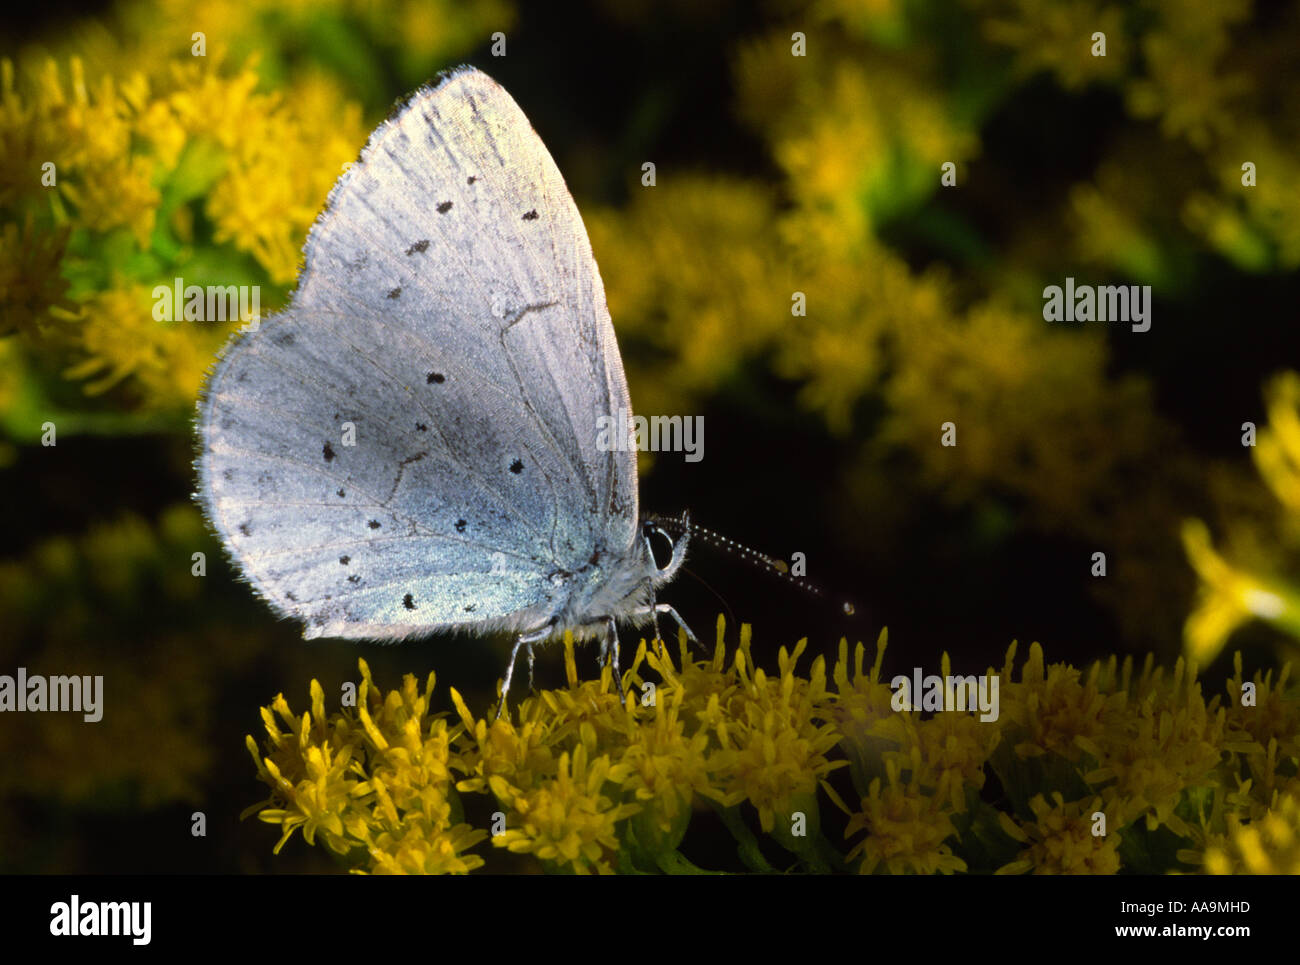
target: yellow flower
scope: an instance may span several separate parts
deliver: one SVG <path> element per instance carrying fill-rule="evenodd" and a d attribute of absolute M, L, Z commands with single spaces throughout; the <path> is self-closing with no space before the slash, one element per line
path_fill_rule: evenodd
<path fill-rule="evenodd" d="M 997 874 L 1018 874 L 1031 871 L 1035 874 L 1113 874 L 1120 870 L 1119 846 L 1122 840 L 1117 830 L 1122 822 L 1121 814 L 1113 808 L 1108 814 L 1100 797 L 1066 803 L 1059 792 L 1052 792 L 1053 804 L 1049 805 L 1043 795 L 1036 795 L 1028 804 L 1038 820 L 1023 825 L 1005 814 L 1000 814 L 1001 826 L 1008 835 L 1031 846 L 1021 852 L 1017 860 L 997 870 Z M 1105 834 L 1095 833 L 1104 827 Z"/>
<path fill-rule="evenodd" d="M 1232 820 L 1241 826 L 1268 819 L 1267 802 L 1300 789 L 1292 770 L 1300 731 L 1288 692 L 1289 674 L 1255 676 L 1253 701 L 1223 709 L 1218 696 L 1206 703 L 1194 671 L 1182 660 L 1168 674 L 1149 657 L 1138 673 L 1131 659 L 1098 661 L 1084 673 L 1063 664 L 1047 666 L 1036 643 L 1016 681 L 1014 643 L 999 678 L 1003 721 L 982 723 L 975 713 L 892 713 L 890 689 L 879 681 L 885 635 L 869 671 L 859 644 L 852 667 L 843 641 L 828 692 L 824 658 L 815 659 L 805 676 L 796 669 L 807 642 L 779 651 L 777 673 L 770 675 L 753 663 L 748 625 L 728 662 L 721 619 L 713 659 L 692 661 L 681 638 L 681 667 L 674 665 L 662 640 L 642 644 L 624 680 L 633 698 L 623 707 L 607 668 L 599 680 L 578 680 L 571 636 L 565 643 L 568 686 L 524 699 L 513 716 L 477 719 L 453 689 L 459 725 L 429 711 L 434 677 L 421 689 L 413 676 L 388 694 L 376 689 L 363 660 L 357 709 L 326 714 L 322 689 L 313 682 L 311 711 L 296 718 L 282 696 L 262 712 L 269 741 L 263 754 L 248 740 L 272 799 L 252 809 L 282 829 L 281 846 L 295 829 L 375 873 L 467 872 L 483 864 L 469 849 L 487 834 L 461 823 L 458 793 L 494 796 L 504 826 L 494 826 L 494 848 L 533 855 L 554 871 L 691 870 L 691 858 L 679 853 L 695 805 L 707 800 L 717 808 L 747 867 L 766 868 L 756 837 L 733 807 L 746 803 L 755 809 L 762 832 L 813 871 L 834 866 L 820 831 L 820 793 L 847 814 L 848 862 L 863 873 L 949 873 L 968 870 L 960 854 L 976 835 L 981 855 L 997 826 L 1027 847 L 1002 872 L 1105 872 L 1119 869 L 1118 830 L 1142 818 L 1148 831 L 1163 827 L 1185 840 L 1178 859 L 1198 863 Z M 1036 818 L 1023 824 L 987 802 L 967 808 L 995 767 L 1005 795 Z M 851 811 L 828 777 L 851 762 L 831 757 L 837 747 L 851 755 L 859 805 Z M 1230 696 L 1247 691 L 1239 658 Z M 1108 838 L 1093 839 L 1097 811 L 1105 814 Z M 1064 799 L 1081 782 L 1094 788 L 1088 799 Z M 640 679 L 642 665 L 659 672 L 660 683 Z"/>
<path fill-rule="evenodd" d="M 684 831 L 694 794 L 707 792 L 711 785 L 708 762 L 708 733 L 701 728 L 688 738 L 681 712 L 684 700 L 683 690 L 673 689 L 656 700 L 651 721 L 640 723 L 632 735 L 622 759 L 629 772 L 625 787 L 646 807 L 644 814 L 655 830 L 664 835 L 679 827 Z"/>
<path fill-rule="evenodd" d="M 1204 870 L 1210 874 L 1247 874 L 1292 875 L 1300 874 L 1300 785 L 1286 793 L 1277 795 L 1267 813 L 1259 820 L 1244 825 L 1235 815 L 1228 815 L 1228 832 L 1212 839 L 1204 854 Z"/>
<path fill-rule="evenodd" d="M 639 354 L 669 360 L 657 368 L 632 368 L 627 375 L 640 412 L 680 411 L 684 399 L 697 398 L 740 372 L 742 360 L 765 349 L 783 326 L 781 307 L 791 303 L 788 273 L 773 247 L 761 240 L 773 236 L 774 202 L 768 191 L 755 185 L 706 177 L 675 175 L 650 191 L 639 189 L 627 211 L 590 210 L 583 213 L 606 287 L 611 315 L 618 320 L 621 345 L 645 344 L 654 351 Z M 722 253 L 723 258 L 700 257 L 703 252 Z"/>
<path fill-rule="evenodd" d="M 407 675 L 400 689 L 382 695 L 374 686 L 368 665 L 361 659 L 356 712 L 325 713 L 323 688 L 314 679 L 311 684 L 312 709 L 296 719 L 282 694 L 261 714 L 268 738 L 265 756 L 251 736 L 245 740 L 262 780 L 272 788 L 271 798 L 245 811 L 282 828 L 277 853 L 298 828 L 310 845 L 319 833 L 327 847 L 341 855 L 366 854 L 370 870 L 376 873 L 465 873 L 483 864 L 483 858 L 463 853 L 487 837 L 486 832 L 455 821 L 458 807 L 453 798 L 452 767 L 460 768 L 451 748 L 453 736 L 444 717 L 430 714 L 430 700 L 436 680 L 431 673 L 422 691 L 413 676 Z M 276 716 L 289 728 L 282 730 Z"/>
<path fill-rule="evenodd" d="M 722 776 L 724 793 L 739 792 L 758 810 L 762 830 L 771 833 L 778 814 L 788 822 L 793 798 L 811 795 L 817 788 L 819 780 L 832 770 L 847 765 L 847 761 L 831 761 L 826 755 L 840 741 L 834 725 L 822 722 L 823 706 L 827 701 L 824 657 L 817 657 L 806 680 L 795 675 L 794 668 L 808 641 L 800 640 L 791 654 L 783 646 L 778 653 L 780 676 L 771 680 L 761 668 L 750 670 L 748 649 L 737 650 L 734 667 L 741 686 L 713 724 L 726 764 Z"/>
<path fill-rule="evenodd" d="M 1291 769 L 1290 762 L 1300 757 L 1300 703 L 1287 693 L 1292 664 L 1284 664 L 1275 681 L 1272 672 L 1256 671 L 1253 680 L 1245 681 L 1241 653 L 1234 654 L 1234 676 L 1225 684 L 1227 721 L 1230 729 L 1248 739 L 1238 739 L 1232 748 L 1241 756 L 1251 780 L 1245 783 L 1255 788 L 1254 805 L 1245 816 L 1249 818 L 1258 817 L 1274 793 L 1289 779 L 1284 773 Z"/>
<path fill-rule="evenodd" d="M 877 776 L 884 752 L 912 746 L 916 740 L 916 722 L 920 712 L 897 712 L 892 708 L 893 689 L 879 678 L 888 639 L 887 631 L 882 630 L 878 638 L 875 661 L 868 672 L 864 672 L 864 647 L 860 642 L 855 646 L 851 677 L 847 640 L 841 640 L 833 675 L 836 691 L 828 711 L 841 737 L 840 746 L 848 756 L 852 778 L 859 795 L 864 795 L 872 777 Z"/>
<path fill-rule="evenodd" d="M 484 859 L 477 855 L 464 853 L 486 837 L 486 832 L 462 824 L 444 831 L 434 831 L 413 821 L 402 826 L 399 832 L 384 832 L 376 838 L 370 850 L 374 874 L 465 874 L 484 865 Z"/>
<path fill-rule="evenodd" d="M 902 781 L 900 761 L 892 760 L 886 764 L 886 780 L 873 779 L 859 811 L 851 816 L 845 831 L 846 839 L 863 830 L 868 835 L 853 847 L 846 858 L 851 862 L 860 857 L 859 874 L 871 874 L 881 867 L 889 873 L 947 874 L 966 870 L 966 862 L 953 854 L 950 846 L 944 843 L 956 833 L 942 797 L 923 792 L 918 776 L 921 769 L 919 749 L 913 749 L 911 756 L 911 779 Z"/>
<path fill-rule="evenodd" d="M 924 762 L 925 781 L 941 795 L 946 791 L 949 804 L 954 812 L 966 811 L 968 790 L 977 792 L 985 785 L 985 764 L 1003 738 L 999 722 L 980 720 L 978 709 L 968 713 L 938 713 L 927 720 L 919 721 L 916 726 L 916 744 L 920 751 L 920 760 Z M 948 678 L 951 674 L 950 658 L 945 652 L 941 661 L 941 677 Z"/>
<path fill-rule="evenodd" d="M 552 725 L 550 721 L 542 719 L 535 703 L 528 719 L 517 726 L 506 716 L 489 722 L 485 719 L 475 719 L 457 691 L 452 687 L 451 697 L 464 725 L 466 746 L 461 751 L 462 768 L 468 776 L 457 784 L 457 789 L 466 792 L 479 792 L 489 787 L 493 780 L 503 780 L 525 788 L 554 770 L 554 762 L 550 749 Z M 519 716 L 524 717 L 524 707 Z"/>
<path fill-rule="evenodd" d="M 1227 29 L 1250 16 L 1251 5 L 1245 0 L 1230 0 L 1210 5 L 1172 3 L 1159 28 L 1150 31 L 1142 41 L 1145 77 L 1133 80 L 1128 91 L 1129 104 L 1135 117 L 1159 116 L 1163 133 L 1170 137 L 1185 136 L 1195 147 L 1204 148 L 1215 139 L 1236 133 L 1237 102 L 1251 89 L 1249 75 L 1241 72 L 1227 74 L 1217 64 L 1232 44 Z"/>
<path fill-rule="evenodd" d="M 532 853 L 542 861 L 569 868 L 577 873 L 613 873 L 609 860 L 620 846 L 615 832 L 617 822 L 641 810 L 636 804 L 616 804 L 618 790 L 631 770 L 625 765 L 613 765 L 607 755 L 588 761 L 588 744 L 578 744 L 571 757 L 568 752 L 561 753 L 554 778 L 527 789 L 514 788 L 501 779 L 493 779 L 493 790 L 511 810 L 507 817 L 507 830 L 493 838 L 493 845 L 518 853 Z"/>
<path fill-rule="evenodd" d="M 4 224 L 0 230 L 0 336 L 18 331 L 34 341 L 57 334 L 64 338 L 71 338 L 70 314 L 76 311 L 76 303 L 67 297 L 68 284 L 59 271 L 70 231 L 66 226 L 56 231 L 37 230 L 29 214 L 21 226 L 14 222 Z"/>
<path fill-rule="evenodd" d="M 252 254 L 272 280 L 285 286 L 294 278 L 304 237 L 345 161 L 353 159 L 366 134 L 357 105 L 346 103 L 338 83 L 309 74 L 286 93 L 259 93 L 259 77 L 251 65 L 231 70 L 216 55 L 168 60 L 150 75 L 132 71 L 117 77 L 98 69 L 92 79 L 81 57 L 43 61 L 17 70 L 9 60 L 0 61 L 0 204 L 20 209 L 0 234 L 0 332 L 18 330 L 34 340 L 60 336 L 49 348 L 81 357 L 66 371 L 70 378 L 91 378 L 87 391 L 97 394 L 129 380 L 135 393 L 122 396 L 144 408 L 188 409 L 225 331 L 192 323 L 175 328 L 153 320 L 148 292 L 188 273 L 192 265 L 234 267 L 251 284 L 259 279 L 230 254 L 236 251 Z M 196 240 L 191 226 L 202 202 L 212 229 Z"/>
<path fill-rule="evenodd" d="M 1101 691 L 1094 672 L 1083 682 L 1079 670 L 1062 663 L 1045 667 L 1042 647 L 1034 642 L 1017 682 L 1013 680 L 1012 667 L 1015 646 L 1010 647 L 1001 677 L 1001 716 L 1016 727 L 1009 732 L 1016 737 L 1015 752 L 1022 759 L 1056 754 L 1072 762 L 1079 762 L 1084 753 L 1097 753 L 1098 741 L 1104 737 L 1109 723 L 1119 714 L 1124 702 L 1122 693 L 1108 696 Z"/>
<path fill-rule="evenodd" d="M 1200 579 L 1197 603 L 1184 628 L 1185 651 L 1188 657 L 1200 663 L 1208 663 L 1216 656 L 1232 633 L 1249 620 L 1261 619 L 1288 627 L 1300 627 L 1300 602 L 1295 593 L 1280 584 L 1235 567 L 1216 552 L 1211 545 L 1208 528 L 1198 520 L 1186 520 L 1181 534 L 1188 559 Z"/>
<path fill-rule="evenodd" d="M 1206 663 L 1215 657 L 1236 628 L 1253 619 L 1261 619 L 1300 640 L 1300 591 L 1289 582 L 1256 571 L 1281 570 L 1285 563 L 1254 551 L 1262 560 L 1253 566 L 1235 565 L 1213 549 L 1207 527 L 1198 520 L 1186 520 L 1183 525 L 1183 542 L 1188 559 L 1200 580 L 1196 610 L 1188 617 L 1184 632 L 1187 655 Z M 1265 391 L 1269 421 L 1260 431 L 1254 453 L 1256 467 L 1286 514 L 1272 541 L 1291 547 L 1300 542 L 1300 375 L 1290 371 L 1271 380 Z M 1253 552 L 1253 539 L 1238 540 Z"/>
<path fill-rule="evenodd" d="M 259 775 L 272 789 L 272 798 L 267 803 L 280 803 L 278 808 L 256 807 L 259 819 L 282 826 L 283 834 L 273 850 L 277 854 L 295 831 L 301 828 L 307 844 L 313 844 L 317 833 L 322 832 L 327 845 L 339 853 L 346 853 L 352 845 L 346 841 L 342 817 L 351 800 L 348 773 L 352 747 L 334 747 L 312 741 L 313 715 L 305 712 L 300 720 L 295 719 L 283 695 L 278 695 L 272 705 L 262 711 L 263 721 L 272 742 L 271 757 L 261 757 L 251 736 L 245 741 L 258 769 Z M 315 729 L 320 731 L 324 720 L 322 691 L 318 683 L 312 680 L 313 710 L 317 709 Z M 275 723 L 272 711 L 279 715 L 291 731 L 282 733 Z"/>
<path fill-rule="evenodd" d="M 66 371 L 72 379 L 93 379 L 86 386 L 87 393 L 100 394 L 130 378 L 144 392 L 150 407 L 179 406 L 194 398 L 215 352 L 226 336 L 224 331 L 183 321 L 161 322 L 154 320 L 152 289 L 146 286 L 128 285 L 93 294 L 82 303 L 78 319 L 80 343 L 77 353 L 87 357 Z"/>
<path fill-rule="evenodd" d="M 1207 707 L 1193 669 L 1180 657 L 1170 683 L 1163 682 L 1163 671 L 1148 668 L 1129 690 L 1129 713 L 1111 723 L 1098 746 L 1101 752 L 1101 766 L 1082 776 L 1091 785 L 1107 784 L 1107 798 L 1122 808 L 1127 821 L 1145 815 L 1148 829 L 1153 830 L 1162 823 L 1184 838 L 1191 833 L 1187 825 L 1173 813 L 1185 790 L 1210 783 L 1225 747 L 1226 712 L 1214 701 Z"/>
<path fill-rule="evenodd" d="M 991 41 L 1011 47 L 1017 52 L 1019 70 L 1027 76 L 1043 69 L 1052 70 L 1066 89 L 1077 89 L 1098 80 L 1115 80 L 1124 73 L 1128 56 L 1122 9 L 1085 0 L 1022 0 L 1012 5 L 1009 17 L 983 20 L 984 35 Z M 1094 56 L 1092 50 L 1094 32 L 1104 33 L 1107 43 L 1105 56 Z"/>
<path fill-rule="evenodd" d="M 1252 453 L 1259 473 L 1282 505 L 1289 513 L 1300 514 L 1300 373 L 1286 372 L 1272 380 L 1265 391 L 1268 414 L 1268 426 L 1260 432 Z"/>

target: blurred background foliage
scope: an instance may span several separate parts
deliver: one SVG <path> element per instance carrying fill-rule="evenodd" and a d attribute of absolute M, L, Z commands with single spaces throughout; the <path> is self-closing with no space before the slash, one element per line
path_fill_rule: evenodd
<path fill-rule="evenodd" d="M 1081 0 L 592 2 L 517 6 L 503 0 L 131 1 L 7 10 L 0 60 L 0 492 L 8 509 L 0 560 L 0 672 L 105 674 L 106 717 L 93 727 L 68 714 L 0 717 L 0 870 L 269 870 L 267 830 L 233 819 L 256 795 L 242 741 L 274 692 L 299 693 L 311 677 L 335 694 L 363 656 L 379 676 L 435 669 L 481 711 L 503 666 L 504 648 L 448 639 L 397 648 L 303 641 L 238 583 L 191 502 L 192 407 L 205 371 L 232 325 L 153 320 L 155 284 L 260 284 L 265 312 L 291 292 L 305 235 L 333 182 L 396 97 L 461 61 L 485 68 L 520 102 L 564 172 L 593 238 L 638 413 L 706 415 L 705 460 L 693 465 L 667 453 L 642 462 L 645 507 L 679 511 L 777 557 L 806 552 L 810 577 L 856 600 L 856 624 L 700 550 L 692 566 L 713 588 L 683 577 L 671 596 L 695 626 L 709 626 L 720 607 L 756 626 L 755 653 L 808 636 L 815 654 L 890 627 L 892 671 L 935 666 L 946 649 L 965 673 L 998 662 L 1010 639 L 1041 640 L 1054 661 L 1153 651 L 1166 663 L 1185 649 L 1219 686 L 1232 675 L 1231 650 L 1244 651 L 1247 676 L 1292 654 L 1300 628 L 1300 404 L 1295 308 L 1300 290 L 1299 9 L 1288 3 Z M 1041 290 L 1069 276 L 1082 283 L 1152 285 L 1153 328 L 1044 323 Z M 322 854 L 289 845 L 275 869 L 330 869 Z M 208 838 L 190 838 L 192 811 L 208 813 Z M 957 448 L 938 445 L 946 421 L 958 425 Z M 791 57 L 792 32 L 807 35 L 807 57 Z M 944 162 L 957 165 L 957 187 L 939 186 Z M 1244 422 L 1260 427 L 1258 446 L 1242 446 Z M 1090 575 L 1095 551 L 1107 553 L 1107 576 Z M 1091 55 L 1093 32 L 1106 32 L 1106 57 Z M 506 34 L 506 57 L 490 55 L 493 32 Z M 207 554 L 207 576 L 191 575 L 193 553 Z M 807 316 L 790 314 L 794 291 L 806 294 Z M 645 161 L 656 163 L 656 186 L 640 183 Z M 1259 183 L 1241 184 L 1249 160 Z"/>

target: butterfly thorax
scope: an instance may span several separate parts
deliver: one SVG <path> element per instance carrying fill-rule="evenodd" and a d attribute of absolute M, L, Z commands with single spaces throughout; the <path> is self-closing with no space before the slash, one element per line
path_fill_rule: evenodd
<path fill-rule="evenodd" d="M 556 636 L 571 628 L 578 639 L 600 636 L 608 619 L 643 626 L 651 623 L 656 589 L 670 581 L 684 562 L 687 540 L 684 535 L 674 542 L 670 559 L 660 568 L 646 538 L 637 537 L 626 550 L 597 549 L 585 565 L 572 574 L 556 574 L 572 591 L 551 616 Z"/>

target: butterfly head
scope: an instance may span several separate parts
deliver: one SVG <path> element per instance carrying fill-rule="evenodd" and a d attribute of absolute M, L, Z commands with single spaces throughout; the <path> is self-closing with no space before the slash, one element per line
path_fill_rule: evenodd
<path fill-rule="evenodd" d="M 641 523 L 642 537 L 645 547 L 652 585 L 657 588 L 671 581 L 685 561 L 690 535 L 689 515 L 684 513 L 680 519 L 658 517 L 648 518 Z"/>

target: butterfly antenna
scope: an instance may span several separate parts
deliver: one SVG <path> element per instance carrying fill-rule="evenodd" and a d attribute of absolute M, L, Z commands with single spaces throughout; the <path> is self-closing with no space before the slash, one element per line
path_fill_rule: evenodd
<path fill-rule="evenodd" d="M 829 598 L 829 594 L 820 586 L 806 579 L 793 575 L 785 561 L 768 556 L 718 533 L 695 523 L 685 513 L 679 517 L 649 516 L 648 520 L 672 532 L 685 533 L 727 554 L 740 559 L 757 569 L 766 572 L 812 596 L 825 600 Z M 851 601 L 845 600 L 840 603 L 840 611 L 847 616 L 853 616 L 857 610 Z"/>

